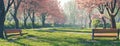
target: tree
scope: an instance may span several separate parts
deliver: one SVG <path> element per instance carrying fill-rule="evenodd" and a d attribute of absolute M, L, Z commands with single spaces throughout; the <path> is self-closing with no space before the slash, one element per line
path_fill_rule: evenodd
<path fill-rule="evenodd" d="M 44 27 L 45 26 L 45 22 L 47 15 L 47 13 L 42 13 L 40 17 L 42 22 L 42 26 Z"/>
<path fill-rule="evenodd" d="M 0 38 L 4 38 L 4 21 L 5 21 L 5 17 L 11 5 L 12 5 L 14 0 L 4 0 L 4 1 L 3 0 L 0 0 L 0 27 L 1 29 L 0 29 Z M 7 5 L 5 6 L 5 5 Z M 7 2 L 7 3 L 6 3 Z M 6 7 L 6 8 L 5 8 Z"/>
<path fill-rule="evenodd" d="M 1 27 L 0 32 L 0 38 L 4 38 L 3 33 L 4 27 L 5 15 L 5 8 L 3 0 L 0 0 L 0 29 Z"/>
<path fill-rule="evenodd" d="M 17 17 L 18 10 L 22 0 L 15 0 L 13 6 L 14 4 L 13 9 L 13 10 L 15 10 L 10 12 L 13 18 L 14 18 L 15 24 L 15 28 L 19 28 L 19 21 Z"/>
<path fill-rule="evenodd" d="M 85 8 L 89 16 L 88 15 L 89 19 L 89 26 L 91 29 L 91 25 L 92 19 L 91 20 L 92 10 L 96 7 L 95 2 L 95 0 L 83 0 L 85 1 L 81 0 L 76 0 L 78 7 L 81 9 Z"/>
<path fill-rule="evenodd" d="M 116 23 L 115 18 L 119 11 L 120 7 L 119 3 L 120 5 L 120 0 L 112 0 L 111 2 L 107 2 L 106 4 L 106 8 L 108 13 L 110 17 L 112 28 L 116 28 Z"/>
<path fill-rule="evenodd" d="M 54 19 L 54 22 L 59 18 L 63 18 L 64 19 L 63 13 L 61 11 L 63 10 L 60 9 L 59 2 L 56 0 L 41 0 L 36 2 L 39 2 L 39 7 L 40 5 L 39 12 L 40 13 L 42 18 L 41 17 L 42 21 L 42 24 L 45 24 L 46 18 L 46 17 L 51 16 L 54 18 L 58 17 L 57 18 L 57 19 Z M 63 20 L 61 19 L 57 20 L 59 21 Z M 43 4 L 44 4 L 44 5 L 43 6 Z"/>
<path fill-rule="evenodd" d="M 31 13 L 27 12 L 27 11 L 24 7 L 24 12 L 23 10 L 24 16 L 23 14 L 24 20 L 23 19 L 24 23 L 24 28 L 27 28 L 27 20 L 29 16 L 27 15 Z"/>
<path fill-rule="evenodd" d="M 64 10 L 62 11 L 64 11 L 67 18 L 68 23 L 73 24 L 71 25 L 75 25 L 76 21 L 77 23 L 76 17 L 77 19 L 78 9 L 79 8 L 77 8 L 74 0 L 72 0 L 70 1 L 66 3 L 65 3 L 63 8 Z"/>
<path fill-rule="evenodd" d="M 102 16 L 101 18 L 103 22 L 103 28 L 106 28 L 106 22 L 104 14 L 103 16 L 105 9 L 105 5 L 104 4 L 100 4 L 99 6 L 98 4 L 98 9 L 99 11 Z"/>
<path fill-rule="evenodd" d="M 86 1 L 77 0 L 78 4 L 81 4 L 79 5 L 83 7 L 88 6 L 96 6 L 100 8 L 100 13 L 103 14 L 104 9 L 103 5 L 105 5 L 105 9 L 106 8 L 108 13 L 110 17 L 112 28 L 116 28 L 116 24 L 115 17 L 118 13 L 120 8 L 119 3 L 120 5 L 120 1 L 119 0 L 84 0 Z M 90 5 L 90 3 L 91 3 L 93 5 Z M 102 8 L 103 11 L 101 11 Z M 89 1 L 91 1 L 93 2 L 91 2 Z M 90 2 L 89 4 L 88 2 L 89 2 Z"/>
<path fill-rule="evenodd" d="M 31 1 L 30 3 L 31 7 L 30 5 L 31 10 L 30 8 L 32 15 L 29 16 L 31 20 L 33 29 L 35 26 L 35 15 L 39 8 L 39 6 L 38 2 L 34 1 Z"/>
<path fill-rule="evenodd" d="M 37 1 L 39 0 L 23 0 L 21 4 L 19 9 L 20 9 L 22 13 L 23 10 L 24 14 L 23 17 L 24 15 L 24 26 L 26 27 L 27 26 L 26 22 L 29 17 L 32 23 L 32 26 L 34 29 L 35 25 L 35 15 L 38 10 L 39 10 L 39 6 Z"/>
<path fill-rule="evenodd" d="M 60 10 L 59 4 L 57 0 L 25 0 L 21 3 L 23 4 L 20 6 L 20 10 L 21 8 L 23 12 L 24 9 L 22 8 L 25 8 L 27 10 L 24 12 L 29 13 L 27 14 L 29 15 L 25 17 L 27 20 L 27 17 L 29 16 L 30 20 L 31 20 L 33 24 L 31 25 L 34 25 L 35 20 L 36 16 L 41 16 L 40 17 L 40 20 L 43 20 L 41 21 L 44 26 L 45 24 L 45 22 L 47 17 L 53 15 L 51 16 L 55 16 L 52 18 L 57 17 L 59 18 L 64 16 L 62 15 L 61 10 L 61 8 Z M 61 20 L 60 18 L 59 20 Z M 43 4 L 44 4 L 44 5 L 43 6 Z M 26 6 L 23 6 L 24 5 Z M 40 15 L 38 15 L 38 14 L 39 14 Z"/>

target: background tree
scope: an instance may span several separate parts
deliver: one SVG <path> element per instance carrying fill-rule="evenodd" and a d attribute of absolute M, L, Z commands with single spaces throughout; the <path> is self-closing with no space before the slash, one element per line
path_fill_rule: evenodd
<path fill-rule="evenodd" d="M 94 8 L 95 7 L 99 7 L 99 10 L 102 15 L 104 11 L 104 8 L 106 7 L 107 10 L 110 17 L 111 21 L 112 28 L 116 28 L 116 24 L 115 17 L 118 13 L 120 8 L 119 7 L 119 0 L 86 0 L 84 1 L 78 0 L 76 1 L 78 5 L 78 6 L 83 7 L 89 7 L 90 9 L 90 7 Z M 104 22 L 105 25 L 105 21 L 103 17 L 102 18 Z M 105 4 L 105 7 L 104 6 Z"/>
<path fill-rule="evenodd" d="M 0 38 L 4 38 L 4 34 L 3 36 L 4 31 L 4 27 L 5 17 L 9 9 L 13 3 L 14 0 L 3 0 L 5 1 L 1 0 L 0 1 L 0 29 L 1 27 L 0 32 Z M 6 2 L 6 3 L 5 4 L 5 2 Z"/>
<path fill-rule="evenodd" d="M 95 0 L 90 1 L 92 0 L 83 0 L 85 1 L 81 0 L 76 0 L 77 4 L 80 9 L 83 8 L 85 8 L 89 16 L 88 15 L 89 19 L 89 26 L 91 29 L 91 25 L 92 19 L 91 18 L 92 12 L 96 6 L 95 4 Z"/>
<path fill-rule="evenodd" d="M 64 17 L 61 12 L 61 8 L 60 10 L 59 6 L 60 8 L 59 3 L 57 0 L 43 0 L 45 1 L 41 0 L 39 3 L 41 4 L 39 4 L 40 6 L 40 10 L 39 10 L 41 14 L 41 17 L 44 17 L 42 19 L 42 23 L 44 26 L 46 19 L 46 15 L 48 18 L 49 14 L 51 16 L 52 14 L 53 19 L 55 17 L 59 18 Z M 59 20 L 61 20 L 60 18 Z M 43 4 L 44 4 L 44 5 L 43 6 Z M 55 21 L 55 20 L 54 19 L 54 21 Z"/>
<path fill-rule="evenodd" d="M 0 32 L 0 38 L 4 38 L 3 33 L 4 27 L 5 15 L 5 8 L 3 0 L 0 0 L 0 22 L 1 20 L 0 25 L 0 29 L 1 27 Z"/>
<path fill-rule="evenodd" d="M 46 21 L 46 19 L 48 16 L 52 16 L 54 18 L 54 17 L 57 17 L 57 18 L 64 17 L 61 12 L 61 9 L 59 7 L 61 7 L 59 6 L 59 2 L 57 0 L 24 0 L 21 6 L 20 6 L 20 9 L 22 9 L 22 11 L 24 10 L 23 8 L 25 8 L 26 9 L 26 13 L 28 13 L 28 16 L 24 17 L 27 18 L 29 16 L 30 20 L 32 21 L 33 25 L 36 18 L 34 17 L 39 16 L 38 14 L 40 14 L 40 17 L 39 18 L 40 18 L 40 20 L 43 20 L 41 22 L 43 26 L 45 25 L 45 21 Z M 22 6 L 25 5 L 25 7 Z M 25 7 L 26 7 L 26 8 Z M 61 19 L 60 20 L 61 20 Z"/>
<path fill-rule="evenodd" d="M 68 1 L 68 2 L 64 4 L 63 11 L 65 14 L 67 18 L 67 23 L 74 25 L 77 23 L 77 20 L 78 8 L 76 7 L 75 0 L 72 0 Z"/>
<path fill-rule="evenodd" d="M 110 2 L 106 2 L 106 8 L 108 13 L 110 17 L 112 28 L 116 28 L 116 23 L 115 18 L 119 11 L 120 7 L 119 3 L 120 5 L 120 0 L 113 0 Z"/>
<path fill-rule="evenodd" d="M 22 1 L 23 0 L 16 0 L 12 3 L 14 3 L 13 6 L 13 11 L 10 12 L 10 13 L 14 19 L 15 23 L 15 28 L 19 28 L 19 21 L 17 17 L 18 10 L 20 5 Z"/>
<path fill-rule="evenodd" d="M 103 22 L 103 28 L 106 28 L 106 21 L 104 16 L 105 6 L 104 4 L 100 4 L 99 6 L 98 4 L 98 9 L 99 11 L 102 16 L 101 18 Z"/>

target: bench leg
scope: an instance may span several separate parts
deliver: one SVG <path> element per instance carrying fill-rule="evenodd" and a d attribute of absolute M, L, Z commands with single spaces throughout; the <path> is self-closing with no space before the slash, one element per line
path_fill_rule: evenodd
<path fill-rule="evenodd" d="M 92 30 L 92 40 L 94 40 L 94 30 Z"/>
<path fill-rule="evenodd" d="M 92 36 L 92 40 L 94 40 L 94 36 Z"/>
<path fill-rule="evenodd" d="M 115 39 L 119 40 L 119 29 L 116 31 L 118 31 L 117 34 L 117 38 Z"/>
<path fill-rule="evenodd" d="M 7 39 L 8 39 L 7 33 L 4 31 L 4 38 Z"/>
<path fill-rule="evenodd" d="M 116 40 L 119 40 L 119 34 L 116 38 Z"/>
<path fill-rule="evenodd" d="M 22 36 L 22 30 L 20 30 L 20 36 Z"/>

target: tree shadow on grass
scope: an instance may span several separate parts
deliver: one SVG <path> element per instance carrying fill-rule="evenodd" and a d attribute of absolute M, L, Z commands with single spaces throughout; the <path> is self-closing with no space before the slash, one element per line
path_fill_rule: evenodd
<path fill-rule="evenodd" d="M 21 37 L 23 38 L 19 38 L 13 39 L 15 38 L 11 39 L 13 38 L 9 39 L 7 39 L 8 42 L 12 42 L 18 44 L 22 46 L 32 46 L 21 42 L 19 42 L 20 39 L 24 39 L 26 37 Z"/>
<path fill-rule="evenodd" d="M 34 42 L 38 42 L 38 43 L 42 41 L 42 42 L 46 42 L 49 43 L 54 46 L 66 46 L 73 45 L 74 46 L 75 44 L 79 46 L 80 45 L 82 44 L 84 46 L 120 46 L 120 41 L 115 40 L 111 40 L 107 39 L 109 40 L 100 39 L 99 41 L 99 39 L 93 40 L 89 39 L 85 38 L 87 39 L 81 38 L 69 38 L 65 37 L 61 38 L 47 37 L 40 37 L 33 35 L 26 35 L 28 36 L 24 37 L 24 39 L 28 39 L 33 41 Z M 14 42 L 22 45 L 26 45 L 24 43 L 20 43 L 15 41 Z M 21 39 L 21 38 L 20 37 L 20 39 Z"/>
<path fill-rule="evenodd" d="M 33 31 L 44 32 L 71 32 L 84 33 L 91 33 L 91 31 L 86 31 L 74 30 L 70 30 L 58 29 L 48 29 L 44 30 L 35 30 Z"/>

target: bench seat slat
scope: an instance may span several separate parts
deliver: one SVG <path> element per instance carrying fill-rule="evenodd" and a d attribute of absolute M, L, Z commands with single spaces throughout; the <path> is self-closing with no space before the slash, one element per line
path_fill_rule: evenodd
<path fill-rule="evenodd" d="M 22 31 L 19 29 L 13 29 L 15 30 L 11 29 L 10 30 L 8 29 L 4 31 L 7 33 L 20 33 Z"/>
<path fill-rule="evenodd" d="M 117 37 L 117 33 L 95 33 L 94 36 L 97 37 Z"/>

